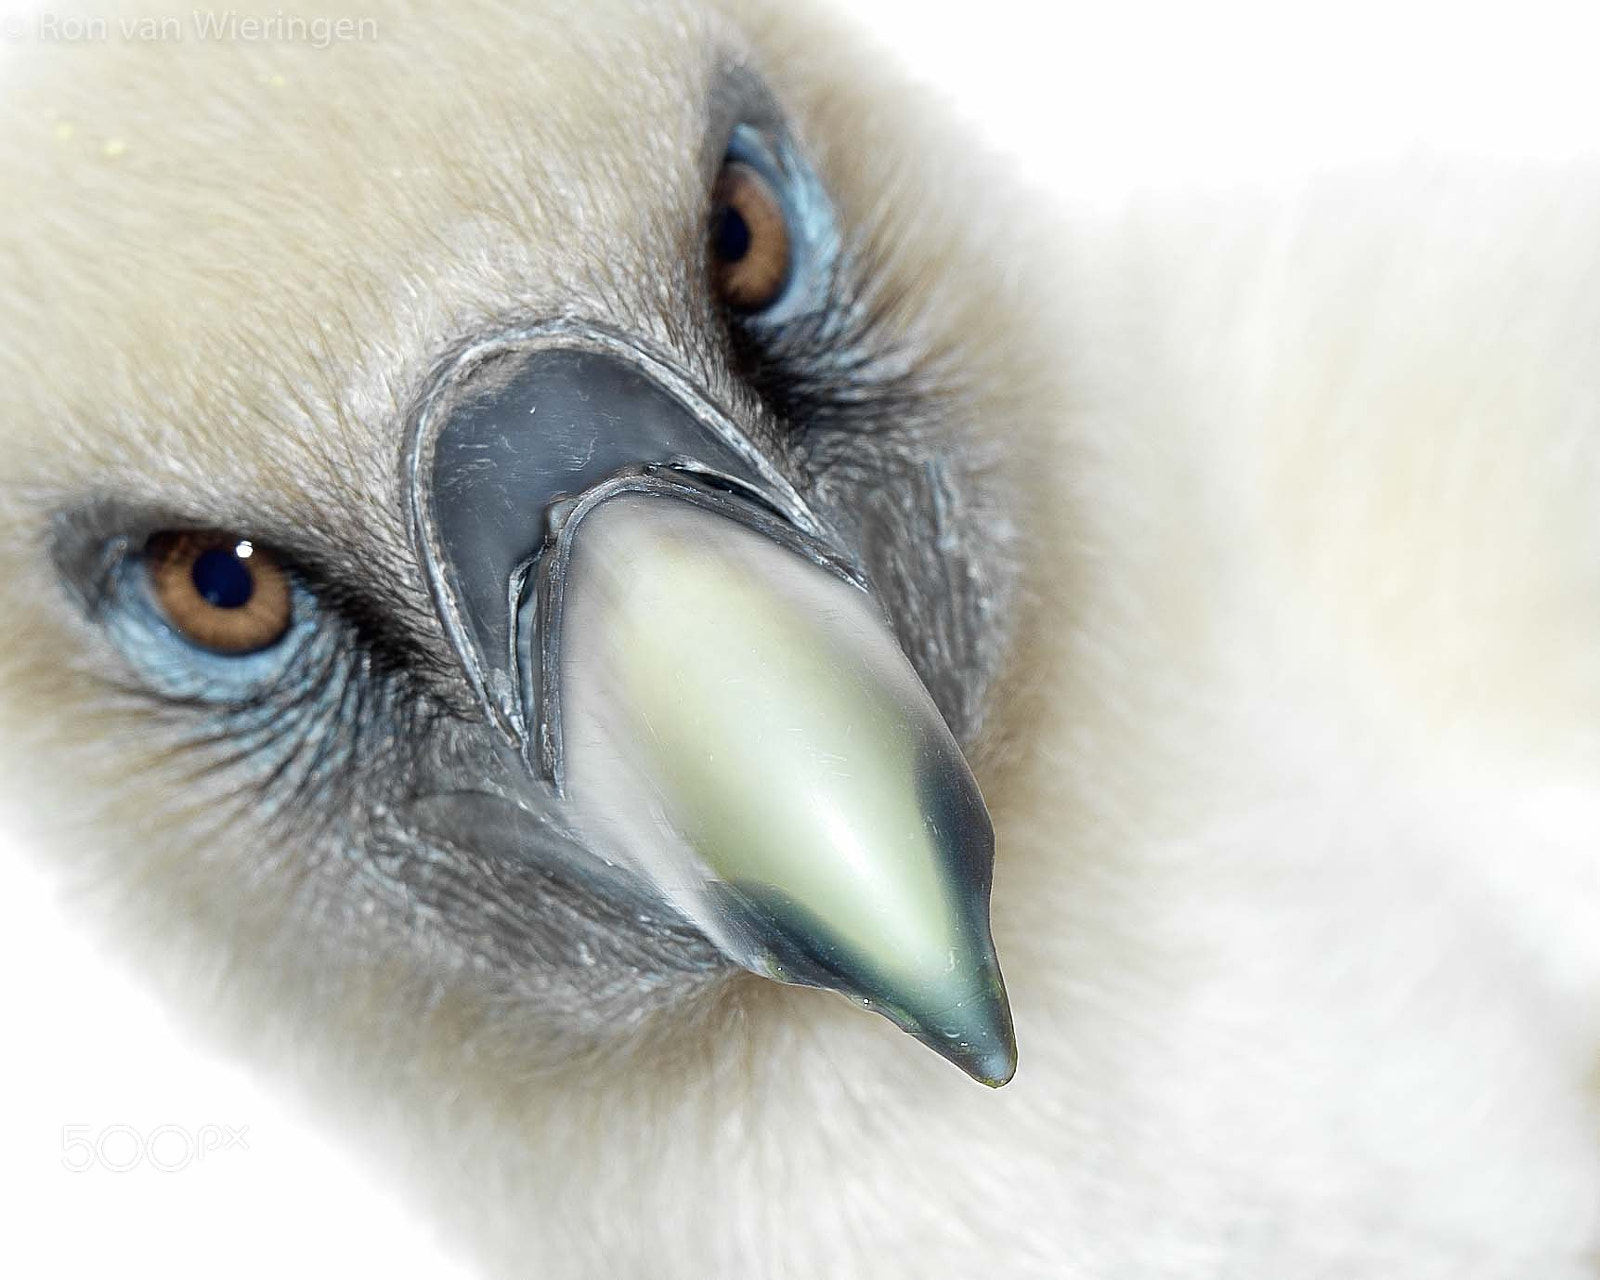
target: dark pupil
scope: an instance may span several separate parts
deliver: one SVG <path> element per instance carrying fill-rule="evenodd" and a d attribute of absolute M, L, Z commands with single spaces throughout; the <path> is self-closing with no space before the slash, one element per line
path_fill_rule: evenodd
<path fill-rule="evenodd" d="M 253 576 L 245 564 L 231 549 L 215 548 L 203 552 L 195 561 L 191 573 L 193 584 L 199 595 L 211 606 L 223 609 L 237 609 L 247 604 L 253 595 L 254 585 Z"/>
<path fill-rule="evenodd" d="M 730 206 L 724 206 L 716 215 L 713 230 L 713 248 L 718 258 L 726 262 L 737 262 L 742 260 L 749 251 L 751 239 L 750 231 L 747 222 L 737 210 Z"/>

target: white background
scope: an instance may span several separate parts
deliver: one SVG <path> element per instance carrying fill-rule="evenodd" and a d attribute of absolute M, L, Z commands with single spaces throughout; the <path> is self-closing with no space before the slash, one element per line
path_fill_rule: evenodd
<path fill-rule="evenodd" d="M 926 0 L 873 0 L 852 6 L 915 76 L 941 87 L 991 142 L 1069 201 L 1109 210 L 1141 186 L 1273 184 L 1315 168 L 1427 146 L 1512 161 L 1553 161 L 1594 148 L 1600 133 L 1595 37 L 1577 7 L 1357 4 L 1123 3 L 1107 0 L 1059 5 L 993 0 L 970 6 Z M 0 843 L 0 969 L 6 994 L 0 1085 L 0 1272 L 18 1276 L 193 1276 L 372 1275 L 390 1279 L 453 1274 L 426 1234 L 358 1160 L 302 1123 L 245 1069 L 189 1044 L 131 978 L 102 958 L 53 903 L 47 884 L 19 851 Z M 197 1135 L 206 1126 L 246 1127 L 245 1146 L 216 1151 L 176 1172 L 66 1171 L 62 1135 L 73 1124 L 91 1138 L 118 1124 L 147 1135 L 163 1124 Z M 130 1139 L 122 1132 L 107 1139 L 106 1156 L 113 1164 L 129 1159 Z M 169 1132 L 156 1158 L 177 1163 L 185 1139 Z"/>

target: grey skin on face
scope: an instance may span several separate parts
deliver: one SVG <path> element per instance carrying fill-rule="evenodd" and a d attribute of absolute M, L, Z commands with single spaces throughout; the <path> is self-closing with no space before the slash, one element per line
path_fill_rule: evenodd
<path fill-rule="evenodd" d="M 774 979 L 835 989 L 888 1017 L 978 1080 L 1000 1086 L 1016 1069 L 1010 1014 L 987 922 L 994 836 L 977 787 L 956 743 L 849 557 L 796 493 L 685 375 L 620 333 L 556 324 L 500 341 L 492 361 L 468 355 L 418 424 L 408 457 L 413 517 L 435 601 L 484 711 L 519 761 L 525 786 L 553 793 L 593 860 L 577 859 L 567 872 L 686 918 L 737 964 Z"/>

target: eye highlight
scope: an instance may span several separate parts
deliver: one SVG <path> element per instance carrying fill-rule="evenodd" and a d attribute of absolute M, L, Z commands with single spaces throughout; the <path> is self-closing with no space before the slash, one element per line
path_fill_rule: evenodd
<path fill-rule="evenodd" d="M 791 271 L 791 236 L 785 209 L 765 177 L 753 167 L 731 157 L 723 166 L 714 190 L 710 223 L 709 250 L 713 288 L 722 301 L 737 312 L 754 313 L 770 307 L 783 293 Z"/>
<path fill-rule="evenodd" d="M 220 531 L 158 533 L 148 540 L 143 557 L 152 597 L 165 618 L 186 640 L 199 647 L 223 655 L 241 655 L 267 648 L 286 635 L 291 621 L 291 588 L 288 573 L 271 553 L 238 536 Z"/>

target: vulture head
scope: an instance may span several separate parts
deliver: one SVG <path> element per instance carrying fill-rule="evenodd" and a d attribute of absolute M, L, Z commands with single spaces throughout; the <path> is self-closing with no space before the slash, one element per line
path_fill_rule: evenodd
<path fill-rule="evenodd" d="M 15 819 L 156 982 L 368 1143 L 495 1274 L 689 1276 L 1091 1275 L 1390 1275 L 1427 1240 L 1472 1253 L 1485 1230 L 1579 1258 L 1600 1188 L 1585 1131 L 1591 1063 L 1557 995 L 1434 897 L 1436 865 L 1461 904 L 1496 882 L 1478 852 L 1521 800 L 1465 830 L 1447 798 L 1463 777 L 1513 779 L 1502 745 L 1559 756 L 1582 689 L 1582 646 L 1546 647 L 1534 702 L 1510 665 L 1513 633 L 1565 636 L 1585 569 L 1558 502 L 1522 503 L 1510 435 L 1413 486 L 1450 422 L 1522 393 L 1487 380 L 1503 352 L 1460 328 L 1408 346 L 1436 318 L 1492 314 L 1493 293 L 1391 268 L 1441 253 L 1450 200 L 1419 184 L 1409 220 L 1334 195 L 1218 233 L 1199 207 L 1111 231 L 1042 234 L 1027 179 L 977 150 L 843 28 L 780 3 L 372 0 L 343 39 L 195 39 L 189 10 L 119 3 L 110 22 L 184 24 L 185 39 L 116 38 L 14 51 L 0 67 L 0 740 Z M 1438 569 L 1461 548 L 1538 550 L 1549 590 L 1462 603 Z M 1574 892 L 1505 926 L 1573 938 Z M 1517 241 L 1554 255 L 1578 233 L 1564 221 Z M 1501 535 L 1475 542 L 1462 512 L 1502 511 Z M 1489 1170 L 1518 1170 L 1517 1194 L 1494 1198 Z M 1317 217 L 1371 232 L 1318 240 Z"/>
<path fill-rule="evenodd" d="M 1011 264 L 989 258 L 983 174 L 958 180 L 904 108 L 883 103 L 869 55 L 838 52 L 835 30 L 769 11 L 608 3 L 374 9 L 381 37 L 334 48 L 122 41 L 87 49 L 93 74 L 40 57 L 7 68 L 6 112 L 28 142 L 9 149 L 4 215 L 6 728 L 33 812 L 107 899 L 264 1040 L 310 1037 L 390 1083 L 546 1126 L 615 1094 L 842 1089 L 862 1107 L 906 1072 L 900 1047 L 769 981 L 841 992 L 989 1086 L 1012 1078 L 1017 1048 L 989 920 L 994 828 L 968 760 L 1002 733 L 996 712 L 1023 605 L 1015 546 L 1028 504 L 1020 446 L 1047 418 L 1045 350 Z"/>

